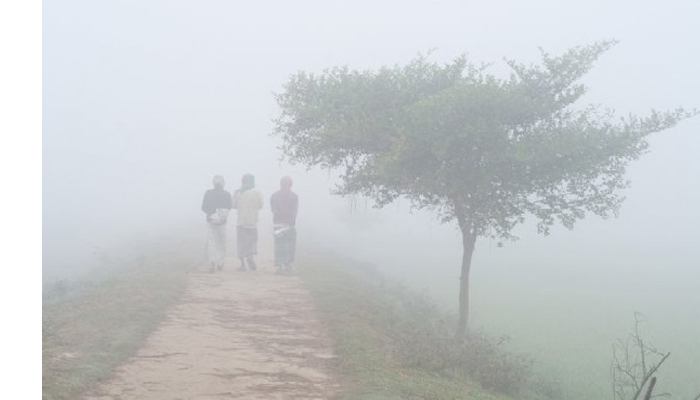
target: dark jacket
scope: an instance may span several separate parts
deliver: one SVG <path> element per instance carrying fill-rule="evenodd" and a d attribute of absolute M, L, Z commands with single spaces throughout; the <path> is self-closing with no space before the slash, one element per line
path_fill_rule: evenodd
<path fill-rule="evenodd" d="M 202 210 L 208 217 L 214 213 L 218 209 L 232 209 L 232 199 L 230 193 L 226 191 L 221 188 L 214 188 L 206 191 L 203 200 L 201 208 Z"/>
<path fill-rule="evenodd" d="M 279 190 L 272 195 L 270 199 L 270 203 L 273 214 L 273 224 L 282 223 L 294 226 L 298 210 L 298 196 L 290 190 Z"/>

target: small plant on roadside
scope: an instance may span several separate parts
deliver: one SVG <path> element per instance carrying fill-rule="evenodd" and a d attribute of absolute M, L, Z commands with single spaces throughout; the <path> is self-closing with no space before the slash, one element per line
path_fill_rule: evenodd
<path fill-rule="evenodd" d="M 611 369 L 614 396 L 615 400 L 648 400 L 655 397 L 670 397 L 671 393 L 664 393 L 654 394 L 657 379 L 656 375 L 659 369 L 670 356 L 670 352 L 659 351 L 642 337 L 640 327 L 643 318 L 642 314 L 635 312 L 635 319 L 633 332 L 624 340 L 620 339 L 613 346 L 613 359 Z M 692 399 L 700 400 L 700 393 Z"/>

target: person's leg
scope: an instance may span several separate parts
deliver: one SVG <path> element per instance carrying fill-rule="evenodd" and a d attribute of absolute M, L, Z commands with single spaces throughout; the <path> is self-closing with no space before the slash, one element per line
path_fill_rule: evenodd
<path fill-rule="evenodd" d="M 245 246 L 245 228 L 241 227 L 242 226 L 237 226 L 237 236 L 236 234 L 237 251 L 238 257 L 240 261 L 240 267 L 237 269 L 240 271 L 246 271 L 244 256 Z"/>
<path fill-rule="evenodd" d="M 252 255 L 246 258 L 247 263 L 250 270 L 256 270 L 257 268 L 257 267 Z"/>
<path fill-rule="evenodd" d="M 280 254 L 280 240 L 277 235 L 273 235 L 273 239 L 274 259 L 274 264 L 277 268 L 281 265 Z"/>
<path fill-rule="evenodd" d="M 290 272 L 292 269 L 292 264 L 294 257 L 294 251 L 295 235 L 294 228 L 291 228 L 278 238 L 279 246 L 278 250 L 279 254 L 280 264 L 285 271 Z"/>
<path fill-rule="evenodd" d="M 225 224 L 219 226 L 219 233 L 218 237 L 219 241 L 219 259 L 217 265 L 217 270 L 222 270 L 223 268 L 226 252 L 226 244 L 227 228 Z"/>
<path fill-rule="evenodd" d="M 224 254 L 225 250 L 225 226 L 221 225 L 212 225 L 214 248 L 210 271 L 213 272 L 216 270 L 220 270 L 223 263 Z"/>
<path fill-rule="evenodd" d="M 212 223 L 207 223 L 207 256 L 209 268 L 209 272 L 214 272 L 217 259 L 217 237 L 215 227 Z"/>
<path fill-rule="evenodd" d="M 257 228 L 250 228 L 249 231 L 249 237 L 250 241 L 249 246 L 249 251 L 247 257 L 247 261 L 248 265 L 251 270 L 256 270 L 257 268 L 256 264 L 253 257 L 257 254 L 258 232 Z"/>
<path fill-rule="evenodd" d="M 287 251 L 286 266 L 287 270 L 292 271 L 293 269 L 292 265 L 295 259 L 296 239 L 296 228 L 292 227 L 290 230 L 287 245 Z"/>
<path fill-rule="evenodd" d="M 284 266 L 283 253 L 283 245 L 284 239 L 277 234 L 273 235 L 274 251 L 274 257 L 275 259 L 274 264 L 276 268 L 276 273 L 279 274 L 283 273 Z"/>

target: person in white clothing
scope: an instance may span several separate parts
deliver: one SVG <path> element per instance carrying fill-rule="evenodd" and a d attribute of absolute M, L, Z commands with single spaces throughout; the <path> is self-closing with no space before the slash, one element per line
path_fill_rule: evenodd
<path fill-rule="evenodd" d="M 247 174 L 242 177 L 242 186 L 234 192 L 233 201 L 233 208 L 237 210 L 237 251 L 241 264 L 239 270 L 246 271 L 247 268 L 251 270 L 256 270 L 257 268 L 254 257 L 257 253 L 258 233 L 257 227 L 259 216 L 259 212 L 263 206 L 263 197 L 259 190 L 255 188 L 255 182 L 253 174 Z"/>

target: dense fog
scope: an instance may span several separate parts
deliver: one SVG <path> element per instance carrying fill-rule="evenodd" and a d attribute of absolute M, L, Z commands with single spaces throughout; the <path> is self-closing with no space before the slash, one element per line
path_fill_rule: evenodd
<path fill-rule="evenodd" d="M 343 213 L 343 202 L 328 195 L 333 175 L 322 172 L 309 174 L 280 162 L 275 142 L 269 135 L 277 109 L 273 98 L 291 73 L 344 65 L 359 69 L 404 63 L 419 53 L 431 52 L 433 60 L 448 61 L 465 51 L 475 62 L 493 63 L 492 71 L 507 71 L 502 57 L 537 62 L 539 46 L 554 54 L 573 46 L 603 39 L 617 39 L 621 43 L 605 54 L 585 81 L 591 87 L 585 101 L 615 108 L 621 115 L 679 106 L 698 107 L 698 30 L 693 20 L 699 6 L 691 1 L 673 1 L 662 7 L 631 3 L 537 1 L 533 3 L 501 2 L 476 7 L 455 1 L 426 4 L 401 2 L 330 4 L 323 2 L 234 4 L 227 2 L 196 4 L 185 2 L 132 2 L 102 3 L 69 1 L 45 4 L 43 12 L 43 114 L 44 273 L 53 276 L 55 263 L 75 245 L 97 244 L 104 235 L 156 231 L 200 219 L 198 205 L 214 174 L 225 175 L 229 190 L 238 186 L 242 173 L 255 173 L 259 187 L 270 194 L 282 173 L 296 174 L 295 186 L 309 206 L 301 221 L 312 227 L 325 220 L 324 211 Z M 573 233 L 557 231 L 547 239 L 549 257 L 561 257 L 599 246 L 597 251 L 636 258 L 641 250 L 666 259 L 699 260 L 694 241 L 698 236 L 698 162 L 693 160 L 700 145 L 697 118 L 651 138 L 651 151 L 628 171 L 632 186 L 619 221 L 586 220 Z M 399 205 L 385 213 L 379 231 L 406 232 L 393 226 L 398 223 L 414 226 L 421 232 L 453 232 L 438 227 L 428 218 L 409 216 L 407 207 Z M 530 235 L 512 248 L 531 247 Z M 342 231 L 342 215 L 336 230 Z"/>
<path fill-rule="evenodd" d="M 301 202 L 299 220 L 300 243 L 305 247 L 328 248 L 371 262 L 399 280 L 430 292 L 446 307 L 456 307 L 461 247 L 455 224 L 440 225 L 430 213 L 412 211 L 404 201 L 376 211 L 369 200 L 332 197 L 336 171 L 312 171 L 280 161 L 279 143 L 270 136 L 278 110 L 274 97 L 292 73 L 345 65 L 354 70 L 406 63 L 420 53 L 444 63 L 465 52 L 475 63 L 490 63 L 492 72 L 508 76 L 503 57 L 523 62 L 538 62 L 540 47 L 552 54 L 599 40 L 616 39 L 620 43 L 603 55 L 583 81 L 591 88 L 581 103 L 597 103 L 623 114 L 646 115 L 650 109 L 700 108 L 700 24 L 700 1 L 674 0 L 663 3 L 553 0 L 476 2 L 452 1 L 323 2 L 139 1 L 104 2 L 67 0 L 43 3 L 43 280 L 73 278 L 90 268 L 96 249 L 185 230 L 205 238 L 201 199 L 215 174 L 224 175 L 229 192 L 238 187 L 243 173 L 252 173 L 266 197 L 277 189 L 280 176 L 291 173 Z M 649 152 L 627 170 L 632 184 L 618 219 L 586 218 L 571 231 L 556 226 L 548 237 L 538 236 L 532 222 L 515 229 L 521 240 L 501 244 L 480 238 L 475 253 L 472 282 L 474 322 L 506 331 L 511 327 L 492 313 L 510 306 L 524 318 L 534 309 L 520 309 L 522 297 L 541 297 L 542 301 L 572 296 L 597 308 L 583 318 L 610 311 L 618 323 L 605 332 L 605 341 L 612 330 L 624 335 L 632 322 L 632 312 L 641 308 L 660 324 L 700 337 L 700 280 L 700 118 L 696 117 L 651 137 Z M 698 345 L 677 351 L 691 354 L 680 363 L 700 360 Z M 553 330 L 564 329 L 557 321 L 541 322 Z M 524 346 L 537 347 L 537 340 L 524 337 Z M 659 337 L 675 340 L 672 335 L 659 328 Z M 268 209 L 263 211 L 262 225 L 269 223 Z"/>

